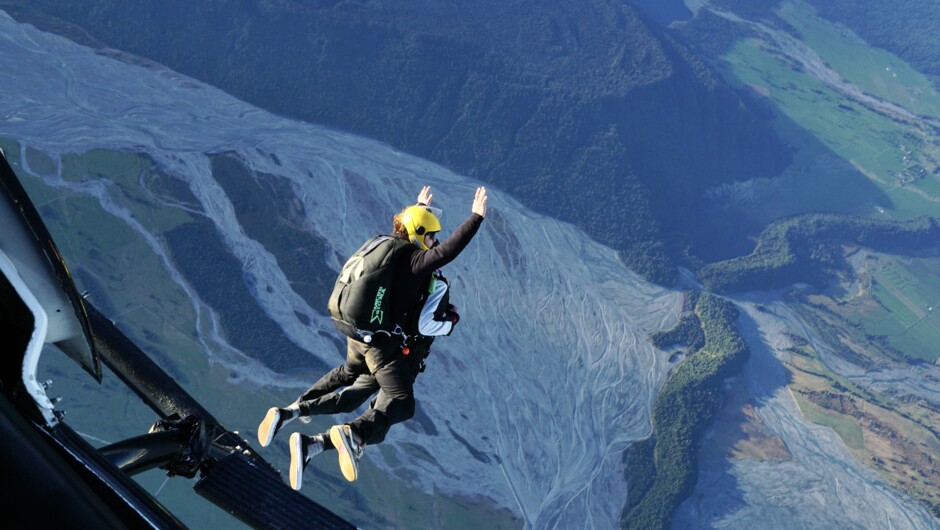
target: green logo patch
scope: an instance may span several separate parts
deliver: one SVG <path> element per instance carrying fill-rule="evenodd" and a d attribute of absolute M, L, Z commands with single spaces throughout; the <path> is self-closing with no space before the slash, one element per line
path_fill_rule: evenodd
<path fill-rule="evenodd" d="M 369 323 L 374 323 L 378 322 L 381 326 L 384 316 L 384 311 L 381 310 L 381 304 L 387 290 L 383 287 L 379 287 L 377 291 L 373 306 L 371 319 Z"/>

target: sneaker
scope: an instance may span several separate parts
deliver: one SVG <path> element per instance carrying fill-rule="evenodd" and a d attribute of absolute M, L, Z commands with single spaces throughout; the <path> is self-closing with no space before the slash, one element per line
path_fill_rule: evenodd
<path fill-rule="evenodd" d="M 295 490 L 300 490 L 302 485 L 303 474 L 310 458 L 324 451 L 324 442 L 321 435 L 317 435 L 308 437 L 296 432 L 291 435 L 289 441 L 291 461 L 290 462 L 289 477 L 291 487 Z"/>
<path fill-rule="evenodd" d="M 335 425 L 331 427 L 329 432 L 331 441 L 338 453 L 338 459 L 340 468 L 344 476 L 348 481 L 352 482 L 356 480 L 358 476 L 358 462 L 361 457 L 363 450 L 363 445 L 352 432 L 348 425 Z"/>
<path fill-rule="evenodd" d="M 267 447 L 271 442 L 278 431 L 285 425 L 294 419 L 294 411 L 290 409 L 284 409 L 276 407 L 272 407 L 268 411 L 259 427 L 258 433 L 258 437 L 261 447 Z"/>

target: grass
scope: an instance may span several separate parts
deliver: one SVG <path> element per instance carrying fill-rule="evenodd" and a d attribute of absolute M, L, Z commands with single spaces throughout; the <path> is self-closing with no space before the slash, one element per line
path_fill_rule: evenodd
<path fill-rule="evenodd" d="M 818 406 L 799 394 L 793 393 L 805 418 L 814 423 L 832 428 L 836 432 L 849 448 L 859 450 L 865 449 L 863 433 L 861 428 L 854 418 L 833 412 Z"/>
<path fill-rule="evenodd" d="M 870 334 L 886 336 L 892 346 L 910 357 L 934 363 L 940 355 L 940 271 L 940 258 L 919 258 L 903 259 L 890 256 L 886 265 L 873 274 L 871 295 L 881 308 L 853 318 Z"/>
<path fill-rule="evenodd" d="M 20 144 L 12 140 L 0 137 L 0 146 L 3 150 L 7 161 L 16 174 L 20 177 L 21 183 L 33 202 L 37 209 L 46 202 L 56 199 L 58 195 L 54 190 L 43 184 L 37 178 L 31 178 L 22 168 L 21 159 Z"/>
<path fill-rule="evenodd" d="M 190 221 L 192 217 L 183 210 L 161 207 L 153 202 L 143 187 L 142 182 L 154 179 L 163 180 L 173 178 L 163 173 L 148 157 L 139 154 L 96 149 L 80 154 L 62 155 L 63 179 L 75 182 L 105 178 L 109 182 L 117 185 L 121 191 L 120 196 L 116 198 L 116 202 L 129 210 L 134 218 L 152 228 L 153 232 L 160 233 Z"/>
<path fill-rule="evenodd" d="M 934 89 L 929 79 L 886 50 L 871 47 L 850 33 L 848 29 L 833 24 L 817 16 L 813 10 L 804 4 L 784 2 L 776 14 L 798 31 L 803 41 L 816 51 L 826 64 L 838 72 L 845 79 L 865 92 L 907 108 L 917 114 L 935 116 L 940 115 L 940 95 Z"/>
<path fill-rule="evenodd" d="M 852 380 L 829 369 L 825 364 L 821 362 L 815 349 L 807 345 L 791 349 L 791 352 L 798 356 L 789 363 L 798 370 L 806 373 L 804 379 L 816 381 L 813 385 L 805 383 L 795 385 L 811 390 L 820 390 L 837 386 L 854 395 L 858 396 L 866 401 L 883 407 L 890 406 L 890 401 L 855 384 Z"/>
<path fill-rule="evenodd" d="M 916 428 L 902 428 L 901 431 L 924 445 L 940 451 L 940 442 L 924 427 L 937 425 L 938 412 L 920 402 L 909 402 L 888 394 L 883 394 L 871 389 L 858 386 L 849 379 L 830 370 L 819 359 L 818 354 L 809 344 L 789 349 L 795 356 L 786 364 L 793 375 L 790 388 L 800 391 L 829 391 L 859 398 L 863 402 L 875 407 L 865 407 L 867 412 L 880 411 L 877 415 L 881 417 L 881 421 L 891 422 L 890 418 L 897 416 L 900 421 L 908 421 L 916 424 Z"/>
<path fill-rule="evenodd" d="M 932 176 L 925 176 L 917 184 L 919 188 L 923 190 L 931 196 L 936 197 L 940 197 L 940 179 Z M 936 207 L 935 212 L 940 211 L 940 203 Z"/>
<path fill-rule="evenodd" d="M 877 173 L 900 169 L 902 155 L 895 147 L 884 142 L 884 138 L 904 132 L 893 122 L 845 99 L 842 95 L 804 73 L 793 69 L 790 64 L 766 49 L 760 41 L 752 39 L 739 42 L 725 58 L 729 63 L 735 76 L 745 83 L 768 87 L 770 97 L 781 111 L 794 122 L 815 135 L 827 147 L 847 160 L 858 160 Z"/>
<path fill-rule="evenodd" d="M 938 210 L 936 177 L 931 175 L 915 179 L 923 168 L 930 173 L 936 168 L 940 153 L 935 140 L 917 127 L 894 121 L 853 101 L 804 71 L 801 67 L 755 38 L 737 42 L 724 57 L 727 78 L 734 83 L 754 87 L 771 100 L 781 116 L 780 131 L 783 136 L 796 142 L 807 133 L 820 142 L 807 156 L 814 157 L 828 149 L 870 179 L 885 196 L 880 206 L 893 217 L 902 219 L 925 214 L 935 214 Z M 846 211 L 853 205 L 860 206 L 872 198 L 862 187 L 855 189 L 840 186 L 839 193 L 833 193 L 825 169 L 814 167 L 817 178 L 807 175 L 793 181 L 802 191 L 789 191 L 785 199 L 792 201 L 788 206 L 793 211 L 804 211 L 797 200 L 809 195 L 820 210 Z M 820 24 L 807 29 L 813 36 L 808 42 L 824 45 L 830 40 L 851 40 L 838 34 L 833 27 Z M 865 62 L 847 45 L 830 65 L 843 75 L 839 65 Z M 785 13 L 797 23 L 810 15 L 794 15 L 799 10 L 789 4 Z M 940 107 L 940 98 L 923 96 L 924 105 Z"/>
<path fill-rule="evenodd" d="M 112 193 L 112 200 L 129 212 L 132 218 L 151 228 L 154 233 L 161 233 L 191 220 L 191 215 L 183 210 L 163 207 L 156 205 L 142 186 L 141 182 L 167 181 L 173 178 L 163 173 L 148 157 L 134 153 L 99 150 L 93 150 L 86 153 L 62 155 L 61 159 L 63 180 L 76 183 L 103 179 L 111 185 L 117 185 L 121 193 Z M 22 169 L 19 144 L 12 140 L 0 138 L 0 148 L 4 148 L 7 158 L 36 207 L 43 211 L 44 217 L 63 216 L 67 219 L 67 226 L 75 223 L 82 224 L 79 218 L 91 210 L 83 206 L 69 207 L 61 202 L 74 194 L 48 186 L 39 179 Z M 133 233 L 124 223 L 109 223 L 108 226 L 96 227 L 96 232 L 111 232 L 110 236 L 116 236 L 116 232 Z M 46 160 L 42 165 L 53 166 L 54 162 L 48 162 L 50 156 L 33 149 L 26 149 L 35 166 L 36 160 Z M 61 247 L 63 243 L 57 236 L 56 241 Z"/>
<path fill-rule="evenodd" d="M 135 176 L 142 170 L 152 165 L 141 157 L 132 153 L 113 151 L 101 149 L 96 149 L 81 153 L 74 153 L 62 155 L 62 166 L 71 168 L 67 173 L 64 168 L 62 178 L 75 182 L 98 178 L 105 176 L 116 183 L 127 182 L 130 177 Z"/>
<path fill-rule="evenodd" d="M 73 261 L 79 266 L 86 262 L 86 258 L 99 259 L 102 254 L 132 244 L 141 237 L 125 224 L 104 211 L 96 199 L 86 194 L 67 193 L 37 208 L 64 256 L 73 256 Z M 91 222 L 106 215 L 109 221 L 96 226 Z"/>

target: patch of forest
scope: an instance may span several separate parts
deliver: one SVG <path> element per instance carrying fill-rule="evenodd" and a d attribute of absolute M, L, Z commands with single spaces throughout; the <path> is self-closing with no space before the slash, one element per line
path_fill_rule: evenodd
<path fill-rule="evenodd" d="M 935 217 L 921 217 L 904 221 L 885 220 L 833 214 L 809 214 L 785 219 L 772 223 L 761 234 L 756 248 L 748 255 L 706 265 L 697 272 L 698 279 L 707 290 L 722 293 L 756 290 L 772 290 L 796 283 L 806 283 L 821 287 L 839 273 L 848 271 L 849 267 L 843 255 L 842 245 L 859 245 L 878 251 L 925 248 L 940 241 L 940 225 Z"/>
<path fill-rule="evenodd" d="M 620 524 L 622 529 L 668 528 L 677 507 L 693 491 L 698 477 L 697 452 L 700 440 L 719 408 L 723 380 L 739 373 L 749 354 L 747 343 L 737 331 L 738 311 L 731 302 L 707 293 L 694 293 L 691 297 L 694 316 L 680 320 L 680 326 L 688 327 L 697 322 L 704 337 L 704 344 L 676 366 L 668 377 L 653 406 L 653 434 L 650 439 L 634 445 L 627 453 L 628 497 Z M 682 336 L 695 337 L 694 333 L 681 332 Z"/>

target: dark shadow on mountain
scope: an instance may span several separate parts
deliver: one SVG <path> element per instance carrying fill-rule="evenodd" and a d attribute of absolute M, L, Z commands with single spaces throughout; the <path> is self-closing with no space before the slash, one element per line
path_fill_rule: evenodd
<path fill-rule="evenodd" d="M 793 155 L 792 162 L 782 175 L 772 178 L 759 178 L 743 184 L 720 185 L 709 190 L 699 200 L 698 209 L 689 208 L 675 217 L 675 223 L 667 228 L 673 230 L 689 243 L 688 252 L 692 259 L 690 264 L 714 262 L 748 254 L 754 250 L 759 234 L 773 221 L 806 213 L 839 213 L 867 217 L 878 216 L 879 209 L 891 210 L 895 202 L 866 175 L 826 146 L 812 134 L 769 106 L 762 96 L 747 87 L 739 87 L 743 95 L 751 99 L 753 108 L 762 107 L 771 114 L 783 139 L 790 144 Z"/>
<path fill-rule="evenodd" d="M 763 115 L 790 149 L 792 157 L 787 169 L 769 179 L 759 175 L 744 184 L 717 185 L 700 198 L 701 207 L 690 209 L 691 215 L 679 215 L 670 230 L 676 230 L 690 244 L 687 251 L 691 256 L 690 268 L 695 268 L 695 259 L 713 262 L 749 253 L 754 247 L 757 235 L 770 223 L 778 219 L 811 212 L 842 213 L 866 216 L 878 215 L 876 207 L 890 209 L 894 203 L 873 181 L 776 108 L 773 103 L 763 92 L 767 90 L 796 90 L 796 87 L 764 87 L 741 84 L 731 80 L 734 76 L 724 75 L 725 81 L 730 83 L 754 113 Z M 676 26 L 673 34 L 694 52 L 724 69 L 722 57 L 738 42 L 749 37 L 758 37 L 746 26 L 715 15 L 706 9 L 701 11 L 691 22 Z M 771 12 L 778 0 L 719 0 L 713 3 L 720 8 L 783 30 L 789 28 Z"/>
<path fill-rule="evenodd" d="M 762 339 L 758 325 L 750 316 L 743 312 L 739 316 L 738 326 L 740 332 L 747 342 L 750 348 L 750 356 L 741 374 L 745 377 L 748 392 L 756 406 L 762 406 L 772 399 L 778 390 L 785 388 L 792 382 L 791 374 L 777 357 L 774 352 Z"/>
<path fill-rule="evenodd" d="M 173 18 L 146 2 L 102 0 L 93 8 L 47 0 L 9 2 L 31 10 L 30 21 L 56 32 L 71 23 L 106 45 L 145 57 L 222 88 L 235 96 L 276 113 L 344 129 L 381 140 L 504 189 L 532 209 L 573 223 L 594 239 L 619 251 L 626 264 L 654 282 L 672 284 L 686 248 L 708 249 L 710 244 L 697 244 L 700 233 L 717 233 L 719 229 L 689 231 L 688 224 L 735 227 L 734 220 L 705 219 L 701 194 L 715 186 L 755 178 L 775 178 L 789 163 L 789 151 L 767 124 L 767 116 L 755 111 L 668 31 L 652 22 L 627 3 L 505 2 L 482 0 L 467 3 L 415 2 L 256 2 L 243 0 L 217 4 L 177 4 Z"/>
<path fill-rule="evenodd" d="M 638 8 L 647 16 L 662 26 L 667 26 L 675 21 L 686 21 L 691 19 L 693 14 L 685 4 L 684 0 L 626 0 L 631 4 Z"/>

